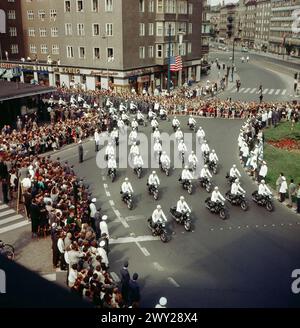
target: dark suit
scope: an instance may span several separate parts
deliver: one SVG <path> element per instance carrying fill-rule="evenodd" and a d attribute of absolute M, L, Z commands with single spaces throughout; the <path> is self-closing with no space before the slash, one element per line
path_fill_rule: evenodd
<path fill-rule="evenodd" d="M 79 144 L 78 148 L 79 156 L 79 163 L 82 163 L 83 161 L 83 157 L 84 153 L 82 144 Z"/>
<path fill-rule="evenodd" d="M 134 302 L 136 307 L 137 305 L 138 307 L 140 300 L 140 288 L 138 282 L 134 280 L 130 280 L 129 283 L 129 303 L 131 306 Z"/>
<path fill-rule="evenodd" d="M 127 305 L 128 301 L 129 287 L 130 275 L 127 269 L 123 267 L 120 271 L 121 281 L 121 290 L 122 296 L 124 300 L 124 301 Z"/>

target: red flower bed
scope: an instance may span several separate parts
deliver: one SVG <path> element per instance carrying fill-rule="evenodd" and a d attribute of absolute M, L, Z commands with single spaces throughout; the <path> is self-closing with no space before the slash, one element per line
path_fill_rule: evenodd
<path fill-rule="evenodd" d="M 300 148 L 300 143 L 297 141 L 293 139 L 282 139 L 278 141 L 273 141 L 271 140 L 267 142 L 272 145 L 274 145 L 273 146 L 281 149 L 292 150 L 299 150 Z"/>

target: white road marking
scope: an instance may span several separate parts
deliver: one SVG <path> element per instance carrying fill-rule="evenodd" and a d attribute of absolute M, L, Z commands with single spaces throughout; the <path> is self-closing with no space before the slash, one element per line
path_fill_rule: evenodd
<path fill-rule="evenodd" d="M 106 181 L 106 176 L 102 176 L 102 180 L 105 181 Z"/>
<path fill-rule="evenodd" d="M 233 93 L 237 92 L 237 88 L 233 88 L 231 91 L 231 93 Z"/>
<path fill-rule="evenodd" d="M 109 200 L 109 202 L 112 207 L 116 205 L 115 204 L 113 200 Z"/>
<path fill-rule="evenodd" d="M 134 216 L 130 216 L 125 218 L 126 221 L 133 221 L 145 219 L 145 216 L 141 215 L 138 215 Z"/>
<path fill-rule="evenodd" d="M 129 226 L 125 219 L 122 217 L 120 212 L 113 207 L 112 208 L 113 210 L 118 219 L 123 225 L 125 228 L 129 228 Z"/>
<path fill-rule="evenodd" d="M 8 232 L 16 229 L 19 228 L 23 227 L 30 224 L 30 222 L 24 222 L 26 221 L 18 223 L 17 223 L 13 225 L 8 226 L 1 229 L 0 230 L 0 234 Z"/>
<path fill-rule="evenodd" d="M 250 93 L 251 94 L 255 93 L 256 89 L 257 88 L 253 88 Z"/>
<path fill-rule="evenodd" d="M 162 272 L 163 270 L 164 272 L 164 268 L 157 262 L 154 262 L 153 264 L 155 269 L 158 271 Z"/>
<path fill-rule="evenodd" d="M 171 277 L 168 277 L 168 281 L 173 285 L 178 288 L 181 286 Z"/>
<path fill-rule="evenodd" d="M 8 208 L 8 206 L 6 205 L 1 205 L 0 207 L 0 211 L 1 210 Z"/>
<path fill-rule="evenodd" d="M 279 94 L 281 90 L 282 89 L 277 89 L 275 93 L 275 95 L 279 95 Z"/>
<path fill-rule="evenodd" d="M 146 257 L 149 256 L 150 256 L 150 254 L 146 248 L 141 246 L 139 242 L 135 242 L 138 247 Z"/>
<path fill-rule="evenodd" d="M 57 281 L 56 280 L 56 273 L 54 273 L 52 274 L 42 275 L 43 278 L 51 282 Z"/>
<path fill-rule="evenodd" d="M 269 90 L 268 88 L 267 88 L 263 90 L 262 94 L 267 94 Z"/>
<path fill-rule="evenodd" d="M 160 239 L 161 238 L 150 235 L 144 235 L 146 236 L 130 237 L 123 237 L 115 239 L 110 239 L 110 244 L 123 244 L 140 242 L 153 241 L 159 241 Z"/>
<path fill-rule="evenodd" d="M 21 215 L 14 215 L 14 216 L 4 219 L 0 220 L 0 225 L 3 225 L 17 220 L 23 218 L 23 216 Z"/>
<path fill-rule="evenodd" d="M 0 217 L 3 217 L 14 213 L 16 212 L 12 209 L 5 211 L 0 213 Z"/>
<path fill-rule="evenodd" d="M 105 184 L 103 185 L 106 190 L 108 187 L 108 186 L 109 185 Z"/>
<path fill-rule="evenodd" d="M 120 217 L 121 215 L 120 211 L 115 209 L 113 209 L 113 210 L 117 217 Z"/>
<path fill-rule="evenodd" d="M 245 88 L 241 88 L 239 91 L 240 93 L 244 92 L 242 91 L 245 90 Z"/>
<path fill-rule="evenodd" d="M 110 192 L 106 191 L 106 195 L 107 197 L 111 197 L 111 196 Z"/>
<path fill-rule="evenodd" d="M 272 89 L 269 91 L 270 96 L 272 94 L 274 94 L 272 93 L 276 90 Z"/>
<path fill-rule="evenodd" d="M 282 95 L 285 95 L 287 91 L 285 88 L 282 92 Z"/>
<path fill-rule="evenodd" d="M 251 89 L 252 88 L 248 88 L 242 93 L 248 93 Z"/>
<path fill-rule="evenodd" d="M 114 282 L 118 282 L 116 283 L 120 282 L 120 279 L 118 275 L 114 272 L 110 272 L 110 274 L 112 278 L 114 281 Z"/>

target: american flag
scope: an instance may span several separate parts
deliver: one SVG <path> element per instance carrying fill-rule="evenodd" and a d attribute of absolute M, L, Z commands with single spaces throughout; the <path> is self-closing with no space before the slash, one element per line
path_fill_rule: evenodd
<path fill-rule="evenodd" d="M 182 64 L 182 60 L 181 56 L 171 56 L 170 59 L 170 70 L 173 71 L 178 71 L 182 70 L 183 66 Z"/>

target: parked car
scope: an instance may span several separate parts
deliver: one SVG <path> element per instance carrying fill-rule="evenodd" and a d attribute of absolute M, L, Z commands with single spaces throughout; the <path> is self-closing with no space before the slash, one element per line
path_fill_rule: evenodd
<path fill-rule="evenodd" d="M 240 51 L 244 52 L 248 52 L 249 51 L 247 47 L 242 47 L 242 50 Z"/>
<path fill-rule="evenodd" d="M 211 68 L 211 65 L 205 60 L 203 60 L 201 64 L 201 74 L 208 74 Z"/>

